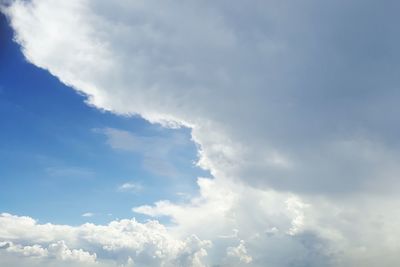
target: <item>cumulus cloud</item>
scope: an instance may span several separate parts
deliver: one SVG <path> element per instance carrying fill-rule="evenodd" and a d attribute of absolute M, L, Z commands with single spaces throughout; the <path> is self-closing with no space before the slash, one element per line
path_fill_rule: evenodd
<path fill-rule="evenodd" d="M 0 214 L 0 226 L 1 230 L 0 237 L 0 253 L 6 252 L 8 257 L 15 256 L 14 262 L 11 266 L 17 266 L 19 255 L 37 260 L 45 260 L 51 260 L 57 264 L 57 262 L 76 262 L 84 264 L 98 263 L 107 266 L 115 266 L 119 264 L 129 264 L 134 262 L 138 266 L 176 266 L 176 262 L 182 262 L 181 266 L 204 266 L 202 262 L 203 257 L 207 255 L 206 249 L 210 247 L 210 241 L 200 239 L 193 235 L 181 240 L 173 237 L 164 226 L 155 221 L 150 221 L 146 223 L 140 223 L 134 220 L 127 220 L 113 221 L 106 225 L 85 224 L 77 227 L 48 224 L 39 224 L 34 219 L 7 214 Z"/>
<path fill-rule="evenodd" d="M 135 208 L 135 212 L 154 217 L 168 216 L 174 224 L 167 229 L 156 222 L 145 224 L 129 221 L 112 222 L 109 226 L 86 225 L 76 228 L 67 226 L 39 225 L 27 217 L 2 216 L 13 223 L 0 231 L 3 240 L 15 242 L 27 239 L 39 242 L 54 242 L 54 235 L 85 248 L 74 233 L 79 229 L 100 231 L 102 235 L 87 235 L 85 242 L 100 244 L 101 249 L 112 252 L 116 249 L 122 253 L 125 261 L 160 264 L 166 260 L 186 266 L 199 266 L 201 259 L 207 259 L 210 265 L 225 264 L 219 260 L 234 255 L 254 266 L 398 266 L 396 234 L 400 229 L 393 223 L 399 219 L 394 211 L 399 201 L 399 127 L 397 122 L 399 91 L 399 52 L 398 3 L 394 1 L 344 1 L 324 2 L 313 0 L 298 2 L 272 1 L 255 1 L 250 4 L 238 1 L 118 1 L 86 0 L 56 1 L 46 0 L 16 1 L 4 9 L 15 32 L 15 38 L 28 60 L 37 66 L 48 70 L 66 84 L 86 95 L 88 104 L 119 114 L 138 114 L 150 121 L 169 127 L 190 127 L 193 141 L 198 145 L 199 166 L 210 171 L 213 179 L 199 178 L 199 195 L 181 204 L 165 200 Z M 113 147 L 137 151 L 136 138 L 122 132 L 108 131 Z M 124 227 L 145 230 L 146 241 L 138 244 L 122 237 L 136 237 L 136 232 L 125 235 Z M 136 258 L 126 251 L 140 250 L 148 241 L 151 245 Z M 117 142 L 116 135 L 129 138 L 128 145 Z M 235 228 L 238 234 L 231 238 L 218 238 L 230 235 Z M 23 230 L 30 228 L 39 229 L 41 233 Z M 212 240 L 213 245 L 206 244 L 199 240 Z M 184 241 L 193 234 L 198 237 Z M 178 260 L 177 254 L 187 258 Z"/>
<path fill-rule="evenodd" d="M 227 256 L 233 258 L 235 263 L 239 262 L 247 264 L 251 262 L 252 261 L 252 257 L 248 255 L 247 254 L 247 250 L 243 241 L 242 239 L 240 243 L 237 247 L 228 247 L 227 252 Z"/>
<path fill-rule="evenodd" d="M 11 242 L 0 242 L 0 249 L 2 249 L 6 252 L 0 251 L 1 258 L 0 262 L 4 263 L 3 257 L 7 257 L 11 258 L 13 263 L 10 264 L 10 266 L 17 266 L 20 258 L 22 257 L 24 261 L 29 262 L 27 266 L 31 266 L 36 263 L 41 263 L 47 265 L 46 262 L 52 262 L 64 264 L 76 264 L 79 266 L 93 266 L 96 261 L 96 254 L 91 254 L 81 249 L 69 249 L 66 245 L 64 241 L 59 241 L 50 244 L 46 247 L 37 244 L 31 245 L 27 245 L 15 244 Z"/>

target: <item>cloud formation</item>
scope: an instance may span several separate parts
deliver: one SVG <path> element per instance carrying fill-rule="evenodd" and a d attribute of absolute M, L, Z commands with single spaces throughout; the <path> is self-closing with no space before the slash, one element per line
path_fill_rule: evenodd
<path fill-rule="evenodd" d="M 87 95 L 89 104 L 118 114 L 138 114 L 150 121 L 170 127 L 184 126 L 191 128 L 193 141 L 199 146 L 199 166 L 211 172 L 212 179 L 199 178 L 199 195 L 182 204 L 164 200 L 151 205 L 135 207 L 133 211 L 155 217 L 168 216 L 175 224 L 167 229 L 155 222 L 144 225 L 129 221 L 114 222 L 107 226 L 81 226 L 95 229 L 107 237 L 112 232 L 125 236 L 114 229 L 126 224 L 145 229 L 151 244 L 148 256 L 162 266 L 162 258 L 179 266 L 229 265 L 229 256 L 252 266 L 399 266 L 396 234 L 400 229 L 395 223 L 399 218 L 395 213 L 399 189 L 399 131 L 398 122 L 400 36 L 397 11 L 400 4 L 395 1 L 343 1 L 325 2 L 310 0 L 301 2 L 269 1 L 255 1 L 250 4 L 234 1 L 77 1 L 32 0 L 14 1 L 4 9 L 15 32 L 15 37 L 28 60 L 37 66 L 48 70 L 66 84 Z M 21 231 L 17 228 L 0 230 L 2 240 L 13 242 L 27 237 L 38 242 L 58 242 L 45 235 Z M 142 251 L 141 245 L 134 246 L 124 239 L 117 244 L 101 238 L 95 240 L 107 251 L 129 248 L 124 260 L 135 251 Z M 154 249 L 153 236 L 175 236 L 167 251 Z M 60 240 L 71 238 L 77 228 L 51 225 L 50 230 L 57 234 L 61 228 L 67 231 Z M 236 228 L 237 234 L 231 238 L 218 238 L 229 236 Z M 121 133 L 109 132 L 110 137 Z M 200 240 L 212 240 L 212 248 L 208 242 Z"/>
<path fill-rule="evenodd" d="M 15 256 L 10 266 L 19 266 L 18 261 L 21 256 L 32 259 L 45 265 L 50 262 L 50 266 L 74 262 L 80 266 L 95 266 L 100 263 L 106 266 L 116 266 L 120 264 L 128 266 L 138 266 L 175 266 L 179 262 L 184 266 L 202 266 L 202 258 L 207 255 L 206 249 L 210 246 L 210 242 L 201 240 L 194 236 L 189 236 L 183 240 L 176 239 L 169 234 L 164 226 L 155 221 L 150 221 L 143 224 L 133 220 L 112 221 L 107 225 L 86 224 L 76 227 L 62 225 L 44 224 L 39 224 L 33 218 L 16 216 L 8 214 L 0 214 L 0 239 L 5 241 L 0 242 L 0 254 L 6 252 L 9 257 Z"/>
<path fill-rule="evenodd" d="M 137 183 L 128 182 L 123 184 L 119 186 L 118 187 L 118 191 L 121 192 L 126 192 L 137 193 L 143 189 L 143 187 L 142 185 Z"/>
<path fill-rule="evenodd" d="M 16 245 L 11 242 L 2 242 L 0 246 L 8 252 L 17 256 L 30 257 L 40 259 L 48 259 L 53 258 L 57 260 L 71 262 L 95 263 L 96 259 L 96 254 L 91 254 L 80 249 L 78 250 L 75 249 L 71 250 L 67 247 L 64 241 L 57 241 L 59 242 L 49 244 L 47 248 L 43 248 L 42 246 L 37 244 L 30 246 L 31 245 L 24 246 L 20 245 Z"/>
<path fill-rule="evenodd" d="M 91 212 L 87 212 L 85 213 L 84 213 L 80 216 L 85 217 L 93 217 L 95 214 Z"/>

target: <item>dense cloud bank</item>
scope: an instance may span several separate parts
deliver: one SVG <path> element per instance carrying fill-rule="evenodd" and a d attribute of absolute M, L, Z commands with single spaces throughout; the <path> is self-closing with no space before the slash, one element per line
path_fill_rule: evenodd
<path fill-rule="evenodd" d="M 164 266 L 176 260 L 183 266 L 372 266 L 398 266 L 398 217 L 397 210 L 399 186 L 399 127 L 397 122 L 400 96 L 399 84 L 400 34 L 398 12 L 400 5 L 397 1 L 254 1 L 250 3 L 237 1 L 130 1 L 76 0 L 66 1 L 34 0 L 30 1 L 12 1 L 3 9 L 15 31 L 15 37 L 28 60 L 37 66 L 48 70 L 66 84 L 87 95 L 89 104 L 118 114 L 138 114 L 150 121 L 170 127 L 191 127 L 193 140 L 199 145 L 199 166 L 210 171 L 213 177 L 209 179 L 199 178 L 199 195 L 184 203 L 177 204 L 164 200 L 148 206 L 134 207 L 133 211 L 156 217 L 168 215 L 175 224 L 167 228 L 147 229 L 149 235 L 161 230 L 171 237 L 174 249 L 155 265 Z M 88 240 L 67 242 L 79 228 L 66 227 L 64 235 L 43 241 L 43 236 L 26 236 L 18 231 L 11 238 L 7 228 L 0 233 L 2 252 L 11 255 L 36 250 L 55 259 L 65 252 L 78 258 L 118 260 L 124 254 L 124 259 L 142 250 L 130 247 L 119 254 L 104 253 L 110 244 L 97 239 L 93 242 L 104 247 L 102 251 L 87 246 Z M 109 226 L 92 226 L 108 235 Z M 58 231 L 58 225 L 43 233 Z M 22 217 L 3 215 L 2 219 Z M 158 258 L 157 250 L 148 253 Z M 40 225 L 30 223 L 36 228 L 45 229 Z"/>

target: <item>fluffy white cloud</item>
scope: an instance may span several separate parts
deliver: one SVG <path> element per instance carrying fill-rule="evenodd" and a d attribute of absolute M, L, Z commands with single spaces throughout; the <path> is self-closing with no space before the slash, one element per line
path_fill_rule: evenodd
<path fill-rule="evenodd" d="M 63 262 L 77 262 L 84 265 L 95 263 L 111 266 L 119 264 L 129 264 L 133 262 L 138 266 L 176 266 L 176 262 L 181 262 L 181 266 L 204 266 L 202 262 L 203 257 L 207 255 L 206 249 L 210 247 L 210 241 L 201 240 L 193 235 L 181 240 L 173 237 L 164 226 L 155 221 L 150 221 L 143 224 L 133 220 L 127 220 L 113 221 L 107 225 L 85 224 L 77 227 L 47 224 L 40 224 L 28 217 L 21 217 L 3 213 L 0 217 L 0 241 L 0 250 L 2 254 L 8 253 L 8 257 L 16 256 L 13 266 L 17 266 L 19 255 L 40 260 L 46 265 L 46 261 Z"/>
<path fill-rule="evenodd" d="M 39 225 L 30 218 L 2 216 L 13 223 L 0 230 L 1 239 L 13 241 L 34 240 L 39 243 L 63 240 L 71 247 L 85 249 L 84 243 L 99 244 L 101 250 L 122 252 L 125 261 L 157 264 L 184 256 L 174 263 L 182 266 L 199 265 L 200 259 L 207 258 L 208 264 L 225 264 L 219 260 L 228 254 L 243 257 L 253 266 L 398 266 L 398 232 L 396 206 L 399 202 L 399 129 L 397 121 L 399 93 L 399 54 L 398 3 L 390 1 L 345 1 L 325 2 L 310 0 L 302 2 L 255 1 L 250 4 L 238 1 L 130 1 L 76 0 L 66 1 L 34 0 L 30 1 L 14 1 L 4 9 L 16 34 L 15 38 L 29 61 L 48 70 L 66 84 L 87 95 L 89 104 L 120 114 L 139 114 L 150 121 L 173 127 L 182 126 L 191 127 L 193 139 L 199 146 L 199 165 L 212 173 L 213 179 L 199 179 L 200 194 L 186 203 L 157 202 L 153 205 L 135 207 L 134 211 L 156 217 L 168 215 L 175 224 L 167 229 L 157 223 L 141 224 L 124 220 L 105 226 L 84 225 L 78 228 L 52 225 Z M 125 235 L 124 227 L 144 230 L 146 242 L 137 244 L 136 233 Z M 192 234 L 214 243 L 205 254 L 208 245 L 195 238 L 183 241 Z M 99 233 L 80 238 L 75 235 L 77 229 Z M 139 258 L 133 257 L 131 251 L 141 251 L 141 244 L 149 244 Z M 110 137 L 115 136 L 121 132 L 109 132 Z M 113 145 L 122 148 L 118 142 Z"/>
<path fill-rule="evenodd" d="M 8 262 L 2 257 L 11 259 L 11 263 L 8 263 L 9 266 L 17 266 L 21 261 L 21 256 L 28 267 L 36 264 L 42 264 L 46 266 L 50 263 L 61 264 L 76 264 L 79 266 L 93 266 L 96 262 L 96 254 L 91 254 L 81 249 L 69 249 L 66 245 L 64 241 L 59 241 L 50 244 L 46 247 L 37 244 L 31 245 L 14 244 L 13 242 L 0 242 L 0 257 L 1 255 L 0 263 Z"/>
<path fill-rule="evenodd" d="M 22 256 L 37 257 L 41 258 L 42 257 L 47 257 L 48 255 L 48 251 L 40 246 L 39 245 L 27 246 L 15 245 L 11 242 L 1 242 L 0 245 L 1 249 L 5 249 L 8 253 L 9 252 L 22 255 Z"/>
<path fill-rule="evenodd" d="M 230 180 L 201 178 L 197 181 L 200 189 L 200 195 L 191 199 L 189 203 L 177 204 L 166 201 L 160 201 L 151 206 L 147 205 L 133 208 L 133 211 L 155 217 L 168 216 L 174 224 L 168 230 L 175 236 L 184 236 L 190 233 L 195 233 L 200 237 L 212 240 L 213 245 L 209 252 L 209 260 L 214 264 L 225 266 L 240 266 L 245 263 L 254 266 L 291 266 L 289 264 L 313 266 L 327 265 L 333 260 L 330 254 L 341 251 L 341 248 L 333 246 L 325 241 L 329 236 L 319 232 L 315 226 L 319 224 L 310 206 L 291 194 L 259 189 Z M 311 238 L 316 247 L 306 244 Z M 303 255 L 315 255 L 308 258 Z"/>
<path fill-rule="evenodd" d="M 75 249 L 71 250 L 66 246 L 64 241 L 57 241 L 59 242 L 49 244 L 48 248 L 43 248 L 39 245 L 25 246 L 19 245 L 15 245 L 12 243 L 6 243 L 6 251 L 19 255 L 28 257 L 49 258 L 53 257 L 56 259 L 64 261 L 72 261 L 93 263 L 96 259 L 96 254 L 91 255 L 91 254 L 80 249 L 78 250 Z"/>
<path fill-rule="evenodd" d="M 227 252 L 227 256 L 233 258 L 234 262 L 234 263 L 229 266 L 235 265 L 241 265 L 236 263 L 239 261 L 241 263 L 249 264 L 252 260 L 252 257 L 248 255 L 247 254 L 247 250 L 243 241 L 243 239 L 237 247 L 228 247 Z"/>

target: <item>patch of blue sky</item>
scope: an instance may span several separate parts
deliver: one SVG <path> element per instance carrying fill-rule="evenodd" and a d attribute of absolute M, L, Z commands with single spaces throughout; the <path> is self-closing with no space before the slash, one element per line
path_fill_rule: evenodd
<path fill-rule="evenodd" d="M 118 116 L 92 108 L 84 103 L 85 98 L 63 84 L 45 70 L 40 69 L 26 62 L 18 47 L 12 40 L 12 32 L 2 16 L 0 26 L 0 195 L 0 212 L 32 216 L 43 222 L 69 224 L 80 224 L 87 221 L 98 223 L 104 223 L 116 218 L 127 218 L 136 217 L 139 221 L 147 218 L 131 212 L 133 206 L 148 204 L 161 199 L 178 200 L 183 197 L 178 193 L 183 192 L 193 194 L 196 190 L 196 177 L 209 175 L 194 165 L 197 158 L 195 145 L 191 142 L 189 129 L 167 129 L 157 125 L 153 125 L 138 117 L 126 117 Z M 137 185 L 134 190 L 118 190 L 124 184 Z M 86 216 L 80 216 L 85 213 L 93 213 Z"/>

